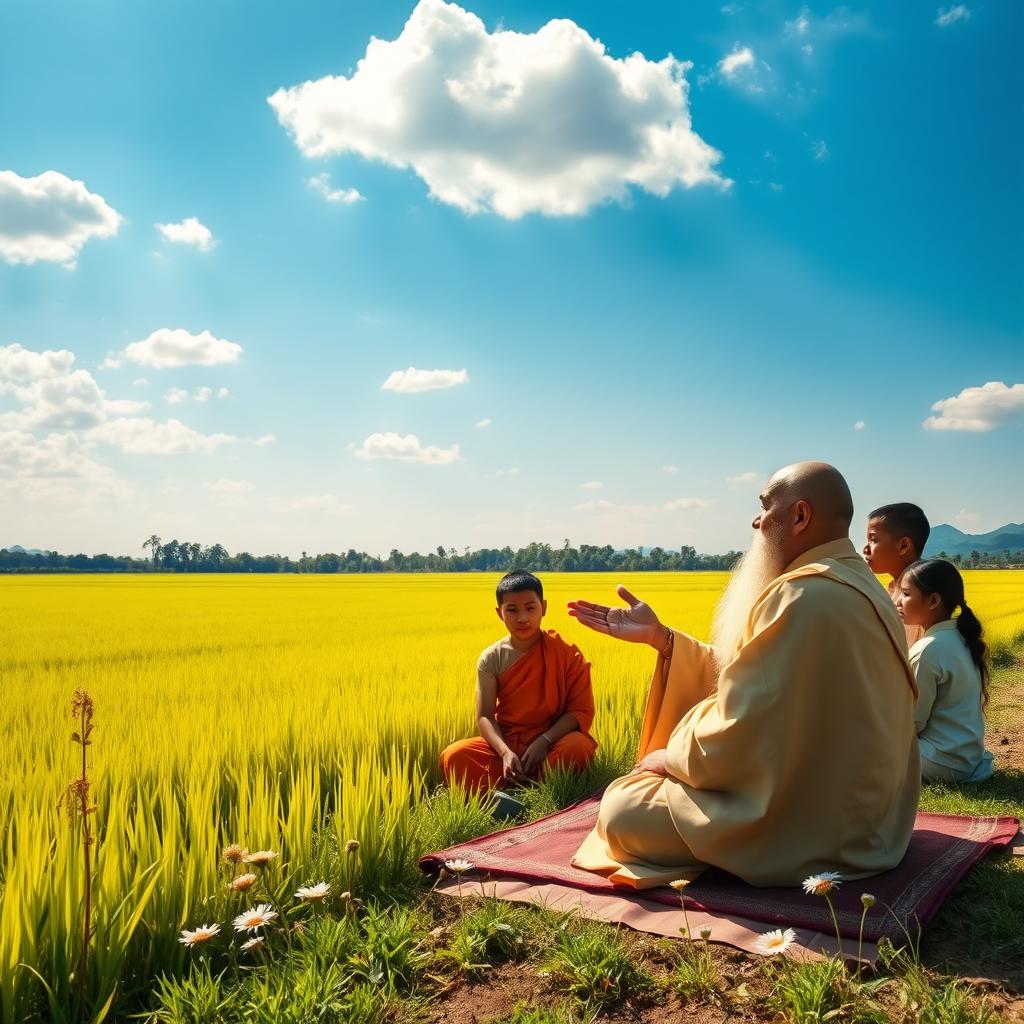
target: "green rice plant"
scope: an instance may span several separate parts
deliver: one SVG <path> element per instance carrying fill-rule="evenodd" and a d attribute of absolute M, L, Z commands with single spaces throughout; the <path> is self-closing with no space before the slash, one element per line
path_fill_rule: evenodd
<path fill-rule="evenodd" d="M 370 905 L 359 923 L 360 937 L 349 957 L 346 971 L 356 982 L 374 986 L 391 995 L 404 993 L 410 990 L 426 956 L 420 949 L 421 943 L 419 921 L 414 911 L 406 908 L 380 908 Z"/>
<path fill-rule="evenodd" d="M 240 1003 L 240 991 L 225 982 L 223 973 L 214 975 L 208 962 L 199 963 L 183 978 L 160 977 L 157 982 L 156 993 L 156 1007 L 148 1018 L 149 1024 L 226 1024 L 235 1019 L 235 1012 Z"/>
<path fill-rule="evenodd" d="M 650 988 L 653 980 L 637 963 L 623 942 L 618 930 L 599 923 L 576 921 L 561 930 L 552 948 L 542 961 L 542 966 L 586 1009 L 599 1009 L 617 1004 Z"/>
<path fill-rule="evenodd" d="M 706 939 L 699 942 L 686 942 L 682 944 L 678 962 L 672 972 L 671 983 L 678 993 L 689 1001 L 710 1002 L 717 1001 L 721 996 L 721 978 L 711 953 L 710 946 Z"/>
<path fill-rule="evenodd" d="M 495 964 L 525 956 L 523 921 L 529 914 L 521 908 L 495 900 L 484 900 L 477 909 L 462 916 L 454 928 L 448 946 L 434 954 L 440 963 L 450 967 L 460 974 L 473 975 Z"/>

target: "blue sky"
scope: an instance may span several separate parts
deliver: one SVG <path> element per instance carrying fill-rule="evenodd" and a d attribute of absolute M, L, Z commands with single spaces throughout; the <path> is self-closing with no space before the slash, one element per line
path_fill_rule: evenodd
<path fill-rule="evenodd" d="M 7 4 L 0 23 L 0 544 L 132 552 L 149 533 L 273 551 L 499 546 L 536 540 L 724 548 L 746 545 L 759 482 L 778 466 L 807 457 L 831 460 L 849 477 L 860 513 L 888 500 L 918 500 L 932 518 L 973 532 L 1024 519 L 1024 352 L 1021 301 L 1024 155 L 1014 102 L 1024 84 L 1014 48 L 1024 21 L 1018 3 L 824 5 L 729 3 L 476 2 L 467 5 L 374 3 Z"/>

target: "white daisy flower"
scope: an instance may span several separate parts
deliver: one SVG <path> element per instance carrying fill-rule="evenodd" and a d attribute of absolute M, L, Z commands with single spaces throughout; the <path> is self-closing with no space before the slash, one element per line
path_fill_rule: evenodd
<path fill-rule="evenodd" d="M 255 873 L 246 873 L 234 878 L 228 885 L 229 889 L 238 892 L 245 892 L 249 890 L 256 881 L 257 877 Z"/>
<path fill-rule="evenodd" d="M 295 897 L 304 902 L 321 902 L 326 898 L 330 891 L 330 884 L 325 882 L 321 882 L 315 885 L 301 887 L 295 892 Z"/>
<path fill-rule="evenodd" d="M 839 873 L 831 871 L 826 871 L 809 877 L 802 882 L 805 893 L 812 895 L 828 895 L 841 885 L 841 877 Z"/>
<path fill-rule="evenodd" d="M 685 879 L 678 879 L 669 883 L 669 886 L 678 892 L 682 892 L 690 883 L 690 881 Z"/>
<path fill-rule="evenodd" d="M 256 936 L 249 939 L 241 945 L 241 949 L 244 951 L 252 950 L 261 946 L 265 943 L 265 938 L 262 936 Z"/>
<path fill-rule="evenodd" d="M 237 932 L 253 932 L 271 922 L 278 915 L 272 909 L 270 904 L 260 904 L 256 907 L 251 909 L 236 917 L 232 923 Z"/>
<path fill-rule="evenodd" d="M 279 856 L 278 852 L 270 850 L 262 850 L 246 854 L 243 859 L 245 863 L 253 865 L 261 868 L 267 866 L 271 861 Z"/>
<path fill-rule="evenodd" d="M 760 935 L 754 944 L 756 951 L 766 956 L 776 955 L 785 953 L 795 940 L 795 933 L 793 929 L 777 929 Z"/>
<path fill-rule="evenodd" d="M 210 924 L 206 925 L 202 925 L 193 931 L 182 930 L 181 935 L 178 940 L 182 944 L 190 947 L 208 942 L 218 934 L 220 930 L 220 924 Z"/>
<path fill-rule="evenodd" d="M 475 866 L 472 862 L 463 859 L 446 860 L 444 865 L 447 870 L 455 874 L 460 875 L 473 870 Z"/>

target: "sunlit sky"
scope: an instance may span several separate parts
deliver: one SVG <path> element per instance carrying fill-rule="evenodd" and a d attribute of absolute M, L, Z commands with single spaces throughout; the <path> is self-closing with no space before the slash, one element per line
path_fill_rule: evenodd
<path fill-rule="evenodd" d="M 0 9 L 0 545 L 138 554 L 149 533 L 256 551 L 512 546 L 537 541 L 724 549 L 745 546 L 760 484 L 778 466 L 809 457 L 833 461 L 849 478 L 860 514 L 885 501 L 917 500 L 932 519 L 977 532 L 1024 520 L 1023 147 L 1018 124 L 1024 8 L 1016 3 L 826 5 L 477 0 L 462 8 L 435 0 L 362 3 L 35 3 Z"/>

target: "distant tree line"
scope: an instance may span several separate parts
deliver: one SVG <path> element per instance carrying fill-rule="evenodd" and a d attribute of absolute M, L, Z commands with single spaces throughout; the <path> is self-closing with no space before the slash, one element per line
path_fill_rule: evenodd
<path fill-rule="evenodd" d="M 698 553 L 694 547 L 615 550 L 611 545 L 573 547 L 567 539 L 561 547 L 535 542 L 517 550 L 510 547 L 455 550 L 441 545 L 427 554 L 402 552 L 393 548 L 386 559 L 350 549 L 343 553 L 303 554 L 297 559 L 277 554 L 255 555 L 245 551 L 232 555 L 221 543 L 209 546 L 174 539 L 166 542 L 154 534 L 143 543 L 149 557 L 46 553 L 0 550 L 0 572 L 44 573 L 49 572 L 108 572 L 299 573 L 475 572 L 502 573 L 515 568 L 541 572 L 730 570 L 742 553 L 733 550 L 719 555 Z M 968 555 L 939 553 L 936 557 L 946 558 L 962 568 L 1008 568 L 1024 566 L 1024 550 L 997 552 L 972 552 Z"/>
<path fill-rule="evenodd" d="M 303 554 L 297 560 L 285 555 L 255 555 L 245 551 L 232 555 L 220 543 L 209 546 L 174 539 L 166 542 L 154 534 L 144 542 L 147 558 L 126 556 L 14 552 L 0 549 L 0 572 L 60 572 L 64 571 L 121 572 L 163 571 L 168 572 L 233 573 L 274 573 L 503 572 L 516 568 L 540 572 L 612 571 L 682 571 L 731 569 L 741 554 L 733 550 L 723 555 L 700 554 L 690 545 L 672 551 L 663 548 L 615 550 L 611 545 L 573 547 L 567 539 L 561 548 L 537 542 L 516 550 L 511 547 L 455 550 L 441 545 L 429 553 L 404 553 L 394 548 L 385 558 L 350 549 L 343 553 Z"/>

